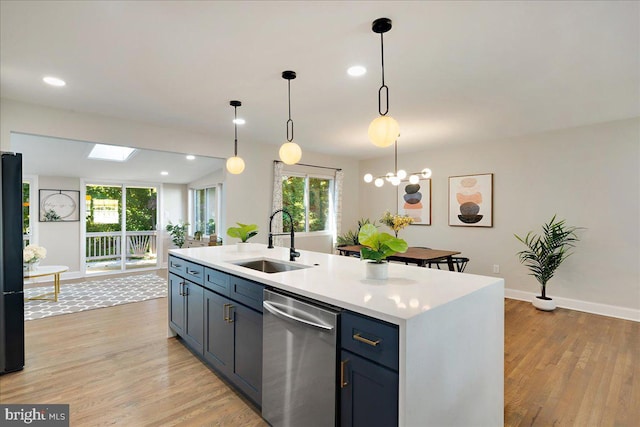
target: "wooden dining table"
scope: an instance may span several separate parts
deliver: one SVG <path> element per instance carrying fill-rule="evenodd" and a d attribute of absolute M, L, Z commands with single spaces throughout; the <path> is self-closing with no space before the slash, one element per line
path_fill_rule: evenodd
<path fill-rule="evenodd" d="M 455 271 L 455 268 L 452 256 L 461 253 L 458 251 L 454 251 L 434 249 L 419 247 L 409 247 L 405 253 L 401 253 L 388 257 L 388 260 L 393 261 L 397 261 L 416 264 L 422 267 L 426 267 L 431 262 L 446 259 L 450 271 Z M 345 246 L 337 247 L 337 249 L 341 255 L 350 256 L 359 255 L 362 247 L 361 245 L 352 245 L 350 246 Z"/>

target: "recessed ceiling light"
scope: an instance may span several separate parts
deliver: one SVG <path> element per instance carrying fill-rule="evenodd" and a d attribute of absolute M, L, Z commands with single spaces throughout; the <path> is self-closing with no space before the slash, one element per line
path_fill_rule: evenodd
<path fill-rule="evenodd" d="M 169 172 L 165 171 L 161 171 L 161 175 L 165 176 L 169 175 Z"/>
<path fill-rule="evenodd" d="M 66 85 L 66 83 L 64 80 L 51 76 L 45 76 L 43 79 L 44 82 L 52 86 L 58 87 L 62 87 Z"/>
<path fill-rule="evenodd" d="M 363 66 L 358 66 L 353 66 L 349 68 L 348 67 L 347 73 L 351 76 L 358 77 L 363 75 L 366 74 L 367 69 Z"/>
<path fill-rule="evenodd" d="M 186 159 L 189 160 L 195 160 L 196 157 L 193 155 L 186 155 Z"/>
<path fill-rule="evenodd" d="M 239 118 L 235 118 L 237 119 L 233 119 L 233 123 L 240 125 L 246 124 L 245 119 Z"/>
<path fill-rule="evenodd" d="M 127 161 L 130 157 L 136 150 L 136 149 L 128 147 L 120 146 L 105 145 L 101 144 L 95 144 L 88 156 L 88 158 L 92 159 L 112 161 L 122 162 Z"/>

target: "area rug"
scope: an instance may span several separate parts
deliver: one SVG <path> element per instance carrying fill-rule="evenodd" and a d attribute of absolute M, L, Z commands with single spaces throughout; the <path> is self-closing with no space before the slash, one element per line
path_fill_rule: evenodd
<path fill-rule="evenodd" d="M 148 300 L 167 296 L 167 280 L 155 274 L 143 274 L 89 281 L 78 283 L 66 284 L 62 282 L 58 302 L 37 300 L 25 301 L 25 320 L 33 320 L 46 317 L 83 311 Z M 47 286 L 25 289 L 25 298 L 40 295 L 44 293 L 53 291 L 53 283 Z"/>

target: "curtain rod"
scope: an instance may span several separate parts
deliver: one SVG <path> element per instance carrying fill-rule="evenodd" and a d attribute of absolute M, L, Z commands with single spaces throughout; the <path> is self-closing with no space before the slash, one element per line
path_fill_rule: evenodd
<path fill-rule="evenodd" d="M 315 165 L 300 163 L 296 163 L 295 165 L 291 165 L 293 166 L 297 165 L 311 167 L 317 168 L 328 169 L 338 171 L 342 171 L 342 168 L 338 168 L 330 167 Z M 283 163 L 283 162 L 278 160 L 274 160 L 274 163 Z"/>

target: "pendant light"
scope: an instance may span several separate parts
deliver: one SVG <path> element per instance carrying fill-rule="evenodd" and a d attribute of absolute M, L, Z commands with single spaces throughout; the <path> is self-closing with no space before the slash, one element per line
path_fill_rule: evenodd
<path fill-rule="evenodd" d="M 389 89 L 385 83 L 384 74 L 384 53 L 383 34 L 389 31 L 392 27 L 392 21 L 387 18 L 379 18 L 372 22 L 372 31 L 376 33 L 380 34 L 381 43 L 382 73 L 382 84 L 378 92 L 378 109 L 380 116 L 373 120 L 369 126 L 368 133 L 369 138 L 374 145 L 381 147 L 387 147 L 395 142 L 399 134 L 399 125 L 397 121 L 387 114 L 389 109 Z M 385 106 L 383 113 L 382 102 L 383 89 L 384 90 Z"/>
<path fill-rule="evenodd" d="M 294 135 L 294 128 L 293 121 L 291 118 L 291 105 L 290 86 L 291 80 L 296 79 L 296 73 L 293 71 L 283 71 L 282 74 L 283 79 L 286 79 L 288 83 L 288 102 L 289 116 L 286 123 L 287 131 L 287 142 L 281 145 L 279 152 L 279 157 L 285 164 L 292 165 L 300 161 L 302 154 L 300 146 L 293 141 Z"/>
<path fill-rule="evenodd" d="M 237 155 L 237 147 L 238 143 L 237 136 L 237 107 L 242 106 L 241 101 L 233 100 L 229 104 L 234 107 L 234 128 L 235 132 L 234 147 L 234 156 L 227 159 L 226 166 L 229 173 L 234 174 L 238 174 L 242 173 L 245 167 L 245 164 L 243 159 Z"/>

